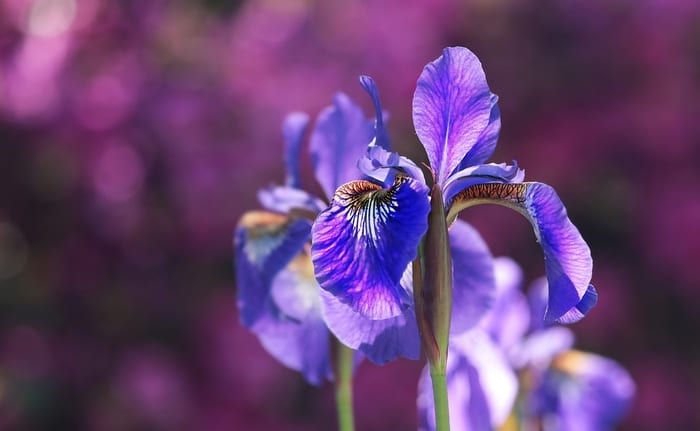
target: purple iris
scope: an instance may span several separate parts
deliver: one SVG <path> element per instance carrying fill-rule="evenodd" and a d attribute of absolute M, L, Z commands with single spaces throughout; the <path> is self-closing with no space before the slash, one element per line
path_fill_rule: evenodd
<path fill-rule="evenodd" d="M 265 349 L 287 367 L 300 371 L 309 383 L 318 384 L 332 377 L 330 335 L 321 313 L 319 290 L 310 257 L 311 226 L 316 214 L 327 206 L 327 201 L 316 197 L 303 190 L 299 166 L 299 159 L 308 118 L 305 114 L 295 113 L 285 119 L 283 129 L 286 146 L 286 181 L 284 186 L 273 186 L 259 192 L 259 200 L 266 211 L 254 211 L 244 214 L 236 230 L 234 239 L 238 305 L 242 323 L 256 334 Z M 334 103 L 320 113 L 310 137 L 310 151 L 317 181 L 329 198 L 336 188 L 347 181 L 364 177 L 354 163 L 363 153 L 372 136 L 373 124 L 347 96 L 341 93 L 334 98 Z"/>
<path fill-rule="evenodd" d="M 529 220 L 543 249 L 550 294 L 545 316 L 546 321 L 572 322 L 582 317 L 595 300 L 595 291 L 590 284 L 592 264 L 589 248 L 568 218 L 562 202 L 550 186 L 534 182 L 522 182 L 525 174 L 515 165 L 485 163 L 494 151 L 500 126 L 497 98 L 489 89 L 479 59 L 465 47 L 445 48 L 441 57 L 426 66 L 419 78 L 413 100 L 413 120 L 417 135 L 426 152 L 434 182 L 429 187 L 420 169 L 410 160 L 390 151 L 377 90 L 371 78 L 363 77 L 361 82 L 372 98 L 377 112 L 375 136 L 358 165 L 371 180 L 349 182 L 338 188 L 329 207 L 320 213 L 312 228 L 312 258 L 317 279 L 322 288 L 324 314 L 330 329 L 345 344 L 365 352 L 374 352 L 374 360 L 387 361 L 398 355 L 416 357 L 419 351 L 414 323 L 417 306 L 438 302 L 451 294 L 452 321 L 436 323 L 444 313 L 432 309 L 432 326 L 443 325 L 434 332 L 461 332 L 474 325 L 488 308 L 492 297 L 493 273 L 490 255 L 479 236 L 471 227 L 456 219 L 461 210 L 482 203 L 500 204 L 518 211 Z M 431 291 L 436 285 L 453 285 L 448 293 Z M 426 287 L 419 301 L 414 300 L 413 289 Z M 470 259 L 460 260 L 460 248 L 473 255 Z M 417 279 L 412 271 L 417 268 L 421 273 Z M 444 232 L 449 224 L 449 239 Z M 418 267 L 410 265 L 416 259 Z"/>

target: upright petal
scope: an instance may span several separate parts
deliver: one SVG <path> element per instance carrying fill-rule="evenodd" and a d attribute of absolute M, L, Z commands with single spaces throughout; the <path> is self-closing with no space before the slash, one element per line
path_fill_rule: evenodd
<path fill-rule="evenodd" d="M 285 143 L 286 182 L 285 183 L 288 187 L 301 188 L 301 178 L 299 172 L 299 157 L 304 134 L 308 125 L 309 119 L 307 114 L 299 112 L 295 112 L 287 115 L 283 122 L 282 131 Z"/>
<path fill-rule="evenodd" d="M 259 211 L 247 213 L 243 216 L 236 230 L 234 241 L 238 305 L 242 322 L 246 327 L 250 327 L 259 319 L 261 315 L 269 311 L 270 290 L 273 277 L 284 268 L 309 240 L 311 227 L 311 222 L 302 219 L 293 220 L 278 214 Z"/>
<path fill-rule="evenodd" d="M 465 222 L 458 220 L 449 228 L 449 235 L 453 267 L 453 283 L 451 333 L 461 333 L 475 326 L 491 307 L 494 301 L 495 291 L 493 258 L 485 242 L 476 230 L 470 225 Z"/>
<path fill-rule="evenodd" d="M 551 322 L 562 319 L 567 312 L 581 303 L 585 295 L 589 294 L 579 311 L 588 311 L 594 298 L 589 288 L 592 274 L 592 262 L 590 250 L 577 229 L 568 218 L 566 210 L 553 188 L 543 183 L 522 183 L 516 184 L 489 183 L 470 186 L 458 193 L 454 198 L 449 212 L 453 217 L 460 211 L 470 206 L 486 203 L 498 204 L 512 208 L 524 215 L 532 224 L 536 237 L 544 252 L 545 269 L 549 290 L 548 306 L 545 315 L 545 320 Z"/>
<path fill-rule="evenodd" d="M 490 98 L 491 108 L 489 122 L 485 129 L 482 131 L 473 147 L 469 151 L 461 162 L 457 170 L 461 170 L 469 167 L 485 163 L 491 156 L 495 150 L 501 125 L 501 117 L 497 102 L 499 97 L 492 93 Z"/>
<path fill-rule="evenodd" d="M 346 182 L 363 178 L 357 167 L 357 162 L 365 153 L 367 147 L 373 136 L 373 124 L 366 119 L 360 107 L 355 104 L 343 93 L 339 93 L 334 98 L 333 105 L 326 108 L 320 113 L 310 139 L 310 146 L 313 165 L 316 177 L 326 195 L 330 199 L 337 188 Z"/>
<path fill-rule="evenodd" d="M 475 145 L 490 122 L 492 107 L 492 97 L 481 64 L 476 56 L 466 48 L 453 47 L 444 49 L 442 56 L 426 66 L 418 80 L 413 100 L 413 119 L 416 132 L 425 149 L 438 183 L 442 184 Z"/>
<path fill-rule="evenodd" d="M 390 139 L 387 130 L 384 125 L 384 114 L 382 109 L 378 90 L 375 82 L 371 77 L 363 75 L 359 78 L 362 86 L 372 99 L 375 110 L 375 116 L 376 118 L 374 128 L 374 141 L 376 145 L 388 151 L 390 150 Z"/>
<path fill-rule="evenodd" d="M 339 298 L 341 302 L 350 305 L 354 311 L 368 318 L 378 320 L 399 316 L 411 298 L 399 284 L 405 268 L 416 257 L 418 244 L 427 228 L 427 215 L 429 210 L 428 191 L 425 185 L 407 177 L 397 177 L 395 182 L 388 190 L 367 181 L 356 181 L 345 184 L 337 190 L 330 207 L 319 214 L 312 228 L 312 257 L 317 279 L 323 288 Z"/>

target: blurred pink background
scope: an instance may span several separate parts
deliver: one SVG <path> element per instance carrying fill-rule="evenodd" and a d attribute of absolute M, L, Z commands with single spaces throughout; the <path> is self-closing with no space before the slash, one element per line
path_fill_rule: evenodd
<path fill-rule="evenodd" d="M 700 2 L 689 0 L 656 0 L 340 1 L 273 0 L 238 2 L 214 1 L 4 0 L 0 2 L 0 430 L 324 430 L 336 428 L 332 387 L 311 388 L 296 374 L 276 363 L 237 321 L 231 241 L 233 230 L 243 211 L 258 208 L 257 189 L 284 180 L 280 125 L 285 112 L 299 109 L 316 116 L 336 91 L 345 91 L 371 113 L 370 102 L 356 81 L 360 73 L 374 77 L 380 88 L 396 150 L 419 161 L 426 159 L 412 129 L 410 108 L 415 82 L 423 66 L 449 45 L 464 45 L 481 57 L 492 91 L 499 95 L 503 127 L 494 161 L 518 160 L 529 178 L 554 185 L 592 249 L 600 304 L 574 329 L 580 348 L 616 359 L 629 369 L 639 388 L 635 403 L 619 430 L 700 430 L 700 342 L 700 233 Z M 357 425 L 360 430 L 410 430 L 416 428 L 415 398 L 420 362 L 401 361 L 381 367 L 363 363 L 356 377 Z M 530 280 L 543 274 L 542 254 L 525 219 L 500 208 L 479 207 L 462 215 L 479 228 L 496 255 L 509 254 L 522 264 Z"/>

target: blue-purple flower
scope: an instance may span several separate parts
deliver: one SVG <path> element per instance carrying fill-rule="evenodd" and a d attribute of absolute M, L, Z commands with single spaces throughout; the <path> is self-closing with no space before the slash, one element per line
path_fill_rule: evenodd
<path fill-rule="evenodd" d="M 306 114 L 294 113 L 285 118 L 283 129 L 286 146 L 286 180 L 284 186 L 273 186 L 259 192 L 259 200 L 266 211 L 254 211 L 244 214 L 236 230 L 234 242 L 239 311 L 242 323 L 257 335 L 264 348 L 286 366 L 301 372 L 309 383 L 318 384 L 332 377 L 330 335 L 321 313 L 319 290 L 314 274 L 310 256 L 311 225 L 316 214 L 328 205 L 325 201 L 310 194 L 302 188 L 302 180 L 299 170 L 299 157 L 308 120 Z M 334 103 L 320 113 L 310 137 L 310 150 L 317 181 L 328 196 L 342 183 L 363 177 L 355 165 L 372 136 L 373 122 L 365 118 L 361 109 L 341 92 L 334 99 Z"/>
<path fill-rule="evenodd" d="M 390 151 L 377 90 L 372 80 L 364 76 L 362 84 L 372 97 L 377 113 L 375 136 L 358 166 L 371 179 L 347 183 L 338 188 L 329 207 L 320 213 L 312 228 L 312 257 L 317 278 L 321 287 L 326 320 L 336 336 L 351 347 L 363 350 L 386 349 L 386 361 L 396 354 L 405 354 L 397 343 L 414 339 L 406 334 L 417 307 L 424 307 L 417 317 L 423 333 L 431 336 L 472 327 L 489 306 L 493 281 L 492 267 L 487 248 L 479 248 L 479 264 L 457 261 L 455 247 L 477 248 L 473 244 L 483 242 L 471 228 L 456 219 L 460 211 L 471 206 L 484 203 L 500 204 L 516 210 L 529 220 L 543 249 L 550 294 L 545 316 L 546 321 L 572 322 L 580 318 L 595 300 L 595 291 L 590 284 L 592 268 L 590 250 L 568 217 L 560 199 L 550 186 L 534 182 L 522 182 L 525 174 L 515 165 L 485 163 L 494 151 L 500 126 L 497 98 L 489 89 L 479 59 L 465 47 L 445 48 L 442 56 L 427 65 L 419 78 L 413 100 L 413 119 L 416 132 L 427 154 L 433 179 L 432 187 L 428 185 L 420 169 L 410 160 Z M 420 289 L 417 302 L 413 297 L 414 289 Z"/>

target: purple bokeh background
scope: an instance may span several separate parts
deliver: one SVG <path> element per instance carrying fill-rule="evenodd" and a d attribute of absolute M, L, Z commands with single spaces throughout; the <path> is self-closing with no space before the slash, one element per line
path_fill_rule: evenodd
<path fill-rule="evenodd" d="M 257 189 L 284 180 L 281 123 L 286 111 L 303 110 L 315 115 L 340 89 L 372 111 L 356 79 L 361 73 L 373 76 L 380 88 L 396 150 L 418 161 L 426 160 L 411 126 L 410 104 L 416 80 L 424 64 L 438 56 L 444 46 L 465 45 L 481 58 L 492 90 L 499 95 L 503 126 L 495 161 L 517 159 L 529 178 L 553 184 L 594 252 L 594 282 L 600 294 L 599 305 L 574 327 L 580 348 L 613 358 L 629 369 L 639 388 L 635 402 L 620 430 L 700 429 L 700 345 L 697 338 L 700 315 L 700 4 L 696 0 L 398 1 L 331 1 L 277 0 L 238 2 L 210 1 L 4 0 L 0 2 L 0 429 L 183 430 L 273 429 L 286 431 L 334 429 L 333 388 L 314 389 L 266 355 L 253 335 L 241 328 L 236 311 L 231 239 L 236 222 L 244 211 L 257 208 Z M 416 429 L 415 396 L 421 362 L 400 361 L 381 367 L 363 363 L 355 379 L 358 430 Z M 479 207 L 462 215 L 481 230 L 495 255 L 509 254 L 522 264 L 530 281 L 543 273 L 542 255 L 526 220 L 501 208 Z"/>

